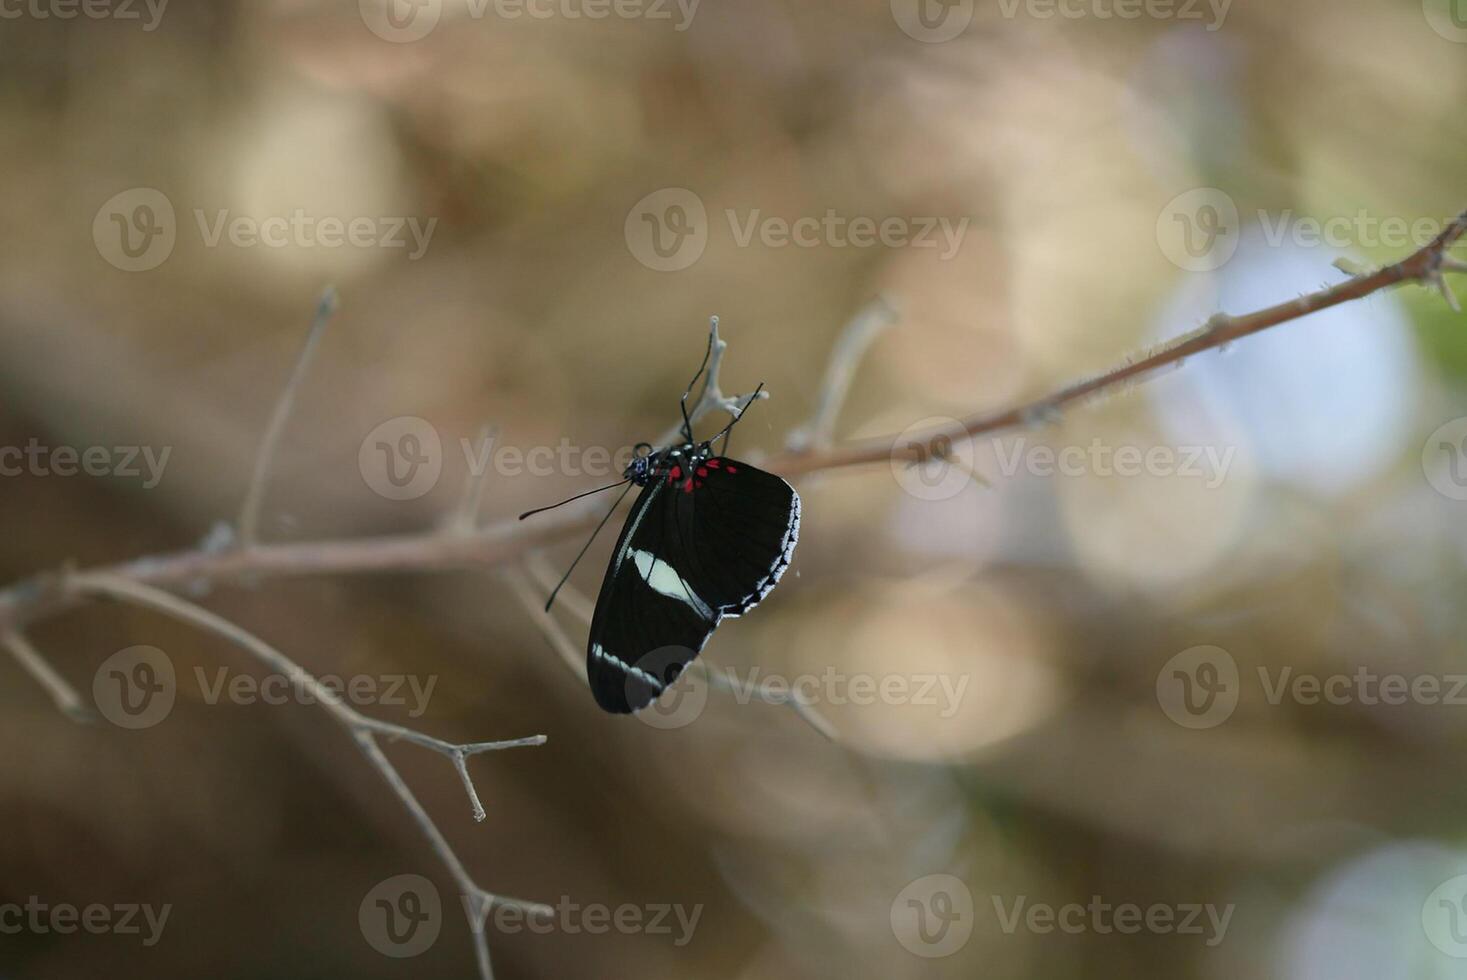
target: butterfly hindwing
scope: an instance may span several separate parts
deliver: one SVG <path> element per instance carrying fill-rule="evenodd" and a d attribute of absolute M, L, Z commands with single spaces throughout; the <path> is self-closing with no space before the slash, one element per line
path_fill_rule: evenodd
<path fill-rule="evenodd" d="M 655 474 L 638 496 L 616 545 L 597 602 L 589 636 L 587 674 L 597 702 L 604 710 L 620 713 L 639 710 L 655 699 L 701 651 L 722 617 L 739 615 L 753 607 L 774 585 L 788 565 L 799 533 L 799 498 L 782 479 L 735 460 L 713 456 L 686 473 L 675 464 Z"/>

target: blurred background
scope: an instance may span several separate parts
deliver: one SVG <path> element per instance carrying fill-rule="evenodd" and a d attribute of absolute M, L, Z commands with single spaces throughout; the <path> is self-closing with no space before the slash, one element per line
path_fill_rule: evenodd
<path fill-rule="evenodd" d="M 768 389 L 733 440 L 741 459 L 776 453 L 809 417 L 841 327 L 880 294 L 901 311 L 861 360 L 836 439 L 883 435 L 1032 398 L 1229 313 L 1283 301 L 1412 252 L 1462 206 L 1467 7 L 1454 0 L 823 2 L 620 0 L 267 0 L 189 4 L 0 3 L 0 445 L 3 579 L 193 548 L 237 514 L 262 435 L 324 288 L 341 295 L 277 454 L 261 528 L 276 543 L 431 530 L 453 508 L 476 460 L 492 459 L 481 516 L 488 523 L 608 481 L 587 448 L 613 453 L 667 429 L 716 313 L 728 342 L 724 390 Z M 549 934 L 490 928 L 499 977 L 1467 978 L 1467 700 L 1463 629 L 1467 326 L 1435 292 L 1409 287 L 1283 326 L 1107 398 L 955 450 L 959 465 L 871 466 L 802 477 L 803 534 L 791 573 L 756 612 L 719 630 L 704 658 L 740 681 L 797 683 L 836 735 L 830 740 L 787 708 L 716 689 L 672 721 L 604 716 L 517 598 L 502 569 L 263 580 L 196 592 L 199 601 L 261 635 L 317 674 L 433 683 L 422 704 L 383 696 L 361 710 L 457 741 L 548 735 L 549 744 L 471 761 L 489 817 L 475 825 L 451 765 L 408 744 L 387 749 L 483 887 L 555 905 L 637 910 L 638 927 L 561 912 Z M 161 650 L 176 673 L 176 702 L 154 725 L 72 724 L 17 666 L 0 664 L 0 905 L 171 907 L 162 932 L 0 930 L 0 977 L 472 977 L 473 951 L 451 877 L 350 739 L 320 708 L 219 695 L 216 679 L 266 676 L 228 643 L 141 611 L 97 604 L 41 623 L 28 635 L 90 702 L 109 656 L 141 644 Z M 412 959 L 385 955 L 370 923 L 373 889 L 402 874 L 424 875 L 442 898 L 441 935 Z M 604 534 L 571 582 L 593 596 L 613 537 Z M 555 615 L 576 650 L 586 634 L 573 597 Z M 580 545 L 569 538 L 538 557 L 553 578 Z"/>

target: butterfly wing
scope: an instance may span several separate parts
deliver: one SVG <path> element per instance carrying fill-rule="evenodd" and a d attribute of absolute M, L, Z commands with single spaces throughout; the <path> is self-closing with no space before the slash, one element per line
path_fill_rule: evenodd
<path fill-rule="evenodd" d="M 704 602 L 722 616 L 737 617 L 752 608 L 773 589 L 790 563 L 798 538 L 801 500 L 785 480 L 742 462 L 725 457 L 712 457 L 671 486 L 672 506 L 664 508 L 668 535 L 679 543 L 674 564 L 687 583 Z"/>
<path fill-rule="evenodd" d="M 589 636 L 587 672 L 594 696 L 602 709 L 619 714 L 639 710 L 656 699 L 700 652 L 723 616 L 738 616 L 754 606 L 772 589 L 788 566 L 798 536 L 800 499 L 784 480 L 738 461 L 716 456 L 688 475 L 675 470 L 652 481 L 639 494 L 617 543 L 598 598 Z"/>
<path fill-rule="evenodd" d="M 639 710 L 654 701 L 702 649 L 718 622 L 715 611 L 694 601 L 660 557 L 666 551 L 666 522 L 662 514 L 669 501 L 666 481 L 656 479 L 642 490 L 633 506 L 613 552 L 597 601 L 588 640 L 587 675 L 594 696 L 601 709 L 618 714 Z"/>

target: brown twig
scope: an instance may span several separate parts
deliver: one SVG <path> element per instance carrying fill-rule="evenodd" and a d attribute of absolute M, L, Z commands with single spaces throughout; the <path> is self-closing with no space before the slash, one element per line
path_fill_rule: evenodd
<path fill-rule="evenodd" d="M 272 462 L 294 403 L 295 395 L 303 381 L 311 359 L 322 335 L 338 305 L 337 295 L 334 288 L 328 288 L 321 297 L 310 329 L 294 364 L 292 372 L 277 401 L 260 446 L 242 507 L 238 525 L 238 545 L 242 548 L 252 548 L 258 541 L 258 527 L 264 492 Z"/>
<path fill-rule="evenodd" d="M 363 754 L 384 779 L 421 830 L 463 894 L 475 906 L 470 921 L 482 978 L 493 980 L 484 926 L 485 912 L 494 905 L 515 906 L 537 915 L 549 915 L 554 911 L 545 905 L 493 894 L 476 883 L 437 826 L 378 744 L 377 737 L 410 742 L 444 755 L 452 762 L 469 797 L 476 822 L 484 819 L 484 810 L 466 764 L 467 757 L 492 751 L 542 745 L 546 740 L 543 735 L 505 741 L 461 744 L 447 742 L 405 727 L 367 717 L 345 703 L 342 698 L 273 646 L 229 620 L 173 594 L 123 578 L 95 573 L 79 573 L 68 576 L 70 588 L 82 595 L 102 596 L 153 610 L 226 639 L 247 652 L 303 690 L 348 731 Z"/>
<path fill-rule="evenodd" d="M 256 543 L 259 512 L 270 465 L 299 382 L 334 303 L 328 293 L 268 427 L 240 516 L 238 548 L 201 547 L 80 572 L 49 573 L 0 589 L 0 639 L 24 669 L 44 687 L 64 712 L 81 718 L 80 697 L 23 637 L 21 628 L 101 595 L 151 608 L 228 638 L 277 670 L 316 691 L 323 706 L 345 726 L 415 820 L 468 898 L 480 976 L 493 977 L 483 923 L 493 903 L 509 903 L 543 913 L 546 907 L 495 896 L 475 884 L 434 823 L 377 744 L 377 736 L 406 740 L 444 754 L 453 762 L 479 820 L 484 811 L 467 770 L 467 757 L 481 752 L 543 742 L 543 736 L 506 742 L 457 745 L 360 715 L 331 696 L 311 675 L 253 634 L 171 592 L 286 576 L 490 567 L 524 559 L 537 562 L 535 551 L 592 524 L 602 504 L 592 499 L 569 505 L 529 524 L 506 520 L 479 529 L 475 519 L 484 485 L 482 475 L 470 481 L 463 502 L 447 527 L 413 534 L 270 545 Z M 953 427 L 935 429 L 898 446 L 891 437 L 828 445 L 858 360 L 889 315 L 878 308 L 855 318 L 839 342 L 812 420 L 792 438 L 791 447 L 760 464 L 786 477 L 871 463 L 929 458 L 953 440 L 1047 421 L 1068 405 L 1150 376 L 1193 355 L 1408 281 L 1436 287 L 1455 309 L 1456 303 L 1442 273 L 1467 271 L 1467 264 L 1444 253 L 1467 232 L 1467 212 L 1463 212 L 1432 242 L 1400 262 L 1285 303 L 1240 316 L 1216 315 L 1202 328 L 1107 373 L 1018 406 L 966 418 Z M 711 322 L 708 376 L 690 416 L 695 419 L 713 411 L 737 412 L 756 396 L 725 396 L 717 379 L 726 345 Z M 580 670 L 580 658 L 552 618 L 537 623 L 573 669 Z M 510 570 L 510 584 L 521 603 L 539 610 L 530 579 L 518 568 Z M 829 725 L 797 698 L 788 701 L 809 723 L 829 736 Z M 716 671 L 705 670 L 713 685 L 722 686 Z M 660 442 L 678 438 L 676 426 Z"/>
<path fill-rule="evenodd" d="M 1444 270 L 1463 271 L 1463 265 L 1444 252 L 1467 232 L 1467 211 L 1463 211 L 1431 242 L 1400 262 L 1284 303 L 1239 316 L 1214 315 L 1205 326 L 1141 358 L 1126 363 L 1098 377 L 1073 384 L 1044 397 L 995 412 L 969 416 L 953 427 L 937 428 L 895 446 L 891 437 L 860 440 L 827 450 L 783 455 L 769 462 L 771 468 L 786 476 L 887 461 L 894 457 L 915 462 L 930 457 L 952 441 L 1050 420 L 1064 407 L 1122 385 L 1147 378 L 1163 368 L 1177 365 L 1192 355 L 1223 347 L 1237 340 L 1304 316 L 1367 296 L 1395 285 L 1414 281 L 1440 289 L 1452 307 L 1457 305 L 1442 276 Z"/>

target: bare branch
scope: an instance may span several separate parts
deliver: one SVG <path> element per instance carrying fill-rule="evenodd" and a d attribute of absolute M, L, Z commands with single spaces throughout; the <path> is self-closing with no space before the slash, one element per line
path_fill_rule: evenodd
<path fill-rule="evenodd" d="M 807 723 L 823 736 L 832 741 L 839 741 L 838 734 L 832 725 L 821 715 L 796 691 L 792 689 L 786 693 L 774 690 L 765 681 L 752 686 L 752 693 L 767 705 L 788 705 Z M 724 671 L 699 661 L 694 667 L 700 670 L 712 689 L 732 694 L 742 693 L 740 689 Z"/>
<path fill-rule="evenodd" d="M 453 533 L 465 534 L 472 533 L 478 525 L 478 516 L 482 507 L 482 501 L 491 468 L 489 462 L 493 444 L 497 439 L 497 429 L 487 423 L 480 428 L 475 445 L 481 455 L 476 461 L 477 471 L 471 470 L 466 479 L 465 486 L 458 505 L 452 513 L 446 525 L 447 530 Z"/>
<path fill-rule="evenodd" d="M 6 647 L 20 666 L 50 695 L 57 708 L 74 721 L 81 723 L 95 721 L 95 715 L 68 681 L 64 679 L 21 633 L 15 630 L 6 630 L 0 637 L 0 643 Z"/>
<path fill-rule="evenodd" d="M 69 577 L 69 587 L 78 593 L 103 596 L 164 614 L 229 640 L 307 692 L 351 734 L 357 745 L 406 808 L 458 886 L 484 913 L 494 904 L 513 904 L 543 915 L 553 911 L 543 905 L 498 896 L 477 885 L 453 849 L 376 741 L 378 735 L 410 742 L 443 754 L 454 763 L 471 801 L 476 821 L 483 819 L 484 811 L 465 763 L 467 756 L 503 749 L 544 744 L 544 735 L 499 742 L 454 744 L 396 725 L 368 718 L 346 704 L 342 698 L 277 649 L 236 624 L 204 608 L 164 591 L 111 575 L 78 573 Z M 490 980 L 493 976 L 484 929 L 484 914 L 470 917 L 481 977 Z"/>
<path fill-rule="evenodd" d="M 884 330 L 897 322 L 899 313 L 886 297 L 880 296 L 869 303 L 846 324 L 832 352 L 817 400 L 815 412 L 808 423 L 790 434 L 786 446 L 792 453 L 827 448 L 832 440 L 837 419 L 848 395 L 856 370 L 869 347 Z"/>
<path fill-rule="evenodd" d="M 584 656 L 566 635 L 553 615 L 546 609 L 524 569 L 520 567 L 511 567 L 505 570 L 504 577 L 515 597 L 552 647 L 571 670 L 583 683 L 587 683 L 587 677 Z"/>
<path fill-rule="evenodd" d="M 788 476 L 822 470 L 887 461 L 902 453 L 914 460 L 925 458 L 946 442 L 1031 424 L 1053 417 L 1065 406 L 1133 381 L 1149 378 L 1163 368 L 1174 366 L 1195 354 L 1225 346 L 1241 338 L 1380 291 L 1407 282 L 1436 285 L 1444 269 L 1458 270 L 1456 260 L 1449 260 L 1444 251 L 1467 234 L 1467 211 L 1463 211 L 1431 242 L 1402 261 L 1290 301 L 1240 316 L 1215 315 L 1205 327 L 1097 377 L 1074 384 L 1041 398 L 1000 411 L 969 416 L 954 427 L 937 428 L 898 448 L 891 437 L 861 440 L 827 450 L 785 455 L 769 463 L 776 471 Z"/>
<path fill-rule="evenodd" d="M 278 444 L 290 415 L 296 393 L 303 381 L 311 359 L 327 324 L 337 308 L 338 298 L 334 288 L 328 288 L 321 297 L 314 318 L 290 375 L 276 404 L 257 455 L 252 475 L 242 507 L 238 525 L 240 547 L 246 549 L 253 547 L 258 541 L 258 525 L 265 487 Z"/>
<path fill-rule="evenodd" d="M 559 604 L 585 625 L 589 626 L 593 618 L 594 607 L 590 600 L 570 583 L 566 582 L 560 589 L 557 597 Z M 543 589 L 547 594 L 556 587 L 559 576 L 549 564 L 543 552 L 536 550 L 526 554 L 523 564 L 539 588 Z"/>
<path fill-rule="evenodd" d="M 709 359 L 699 397 L 688 413 L 689 421 L 694 424 L 712 412 L 721 410 L 735 416 L 756 399 L 769 398 L 768 392 L 729 396 L 724 394 L 720 387 L 720 375 L 723 357 L 728 345 L 718 334 L 719 318 L 714 316 L 710 318 L 710 346 Z M 681 441 L 682 425 L 680 420 L 659 438 L 657 445 L 667 446 Z"/>
<path fill-rule="evenodd" d="M 189 550 L 103 567 L 97 571 L 147 585 L 173 589 L 286 576 L 485 568 L 514 561 L 534 550 L 576 534 L 594 524 L 600 513 L 598 502 L 590 499 L 567 505 L 530 524 L 509 520 L 487 525 L 470 534 L 446 535 L 438 532 L 266 545 L 222 551 Z M 937 429 L 905 447 L 913 458 L 932 452 L 941 441 L 1031 425 L 1056 417 L 1063 407 L 1121 385 L 1144 379 L 1191 356 L 1323 309 L 1357 300 L 1404 282 L 1431 283 L 1444 271 L 1464 271 L 1464 263 L 1443 253 L 1467 231 L 1467 215 L 1464 211 L 1437 239 L 1399 263 L 1357 276 L 1344 283 L 1249 314 L 1213 317 L 1203 328 L 1098 377 L 1079 382 L 1041 398 L 992 413 L 970 416 L 952 431 Z M 897 452 L 892 436 L 779 454 L 760 465 L 790 479 L 811 472 L 889 461 Z M 48 574 L 0 590 L 0 628 L 15 628 L 75 607 L 82 598 L 59 577 Z M 718 389 L 717 376 L 726 343 L 716 335 L 716 323 L 710 326 L 714 342 L 710 357 L 710 379 L 694 408 L 699 417 L 715 409 L 736 410 L 748 397 L 728 398 Z M 677 438 L 675 428 L 664 439 Z"/>

